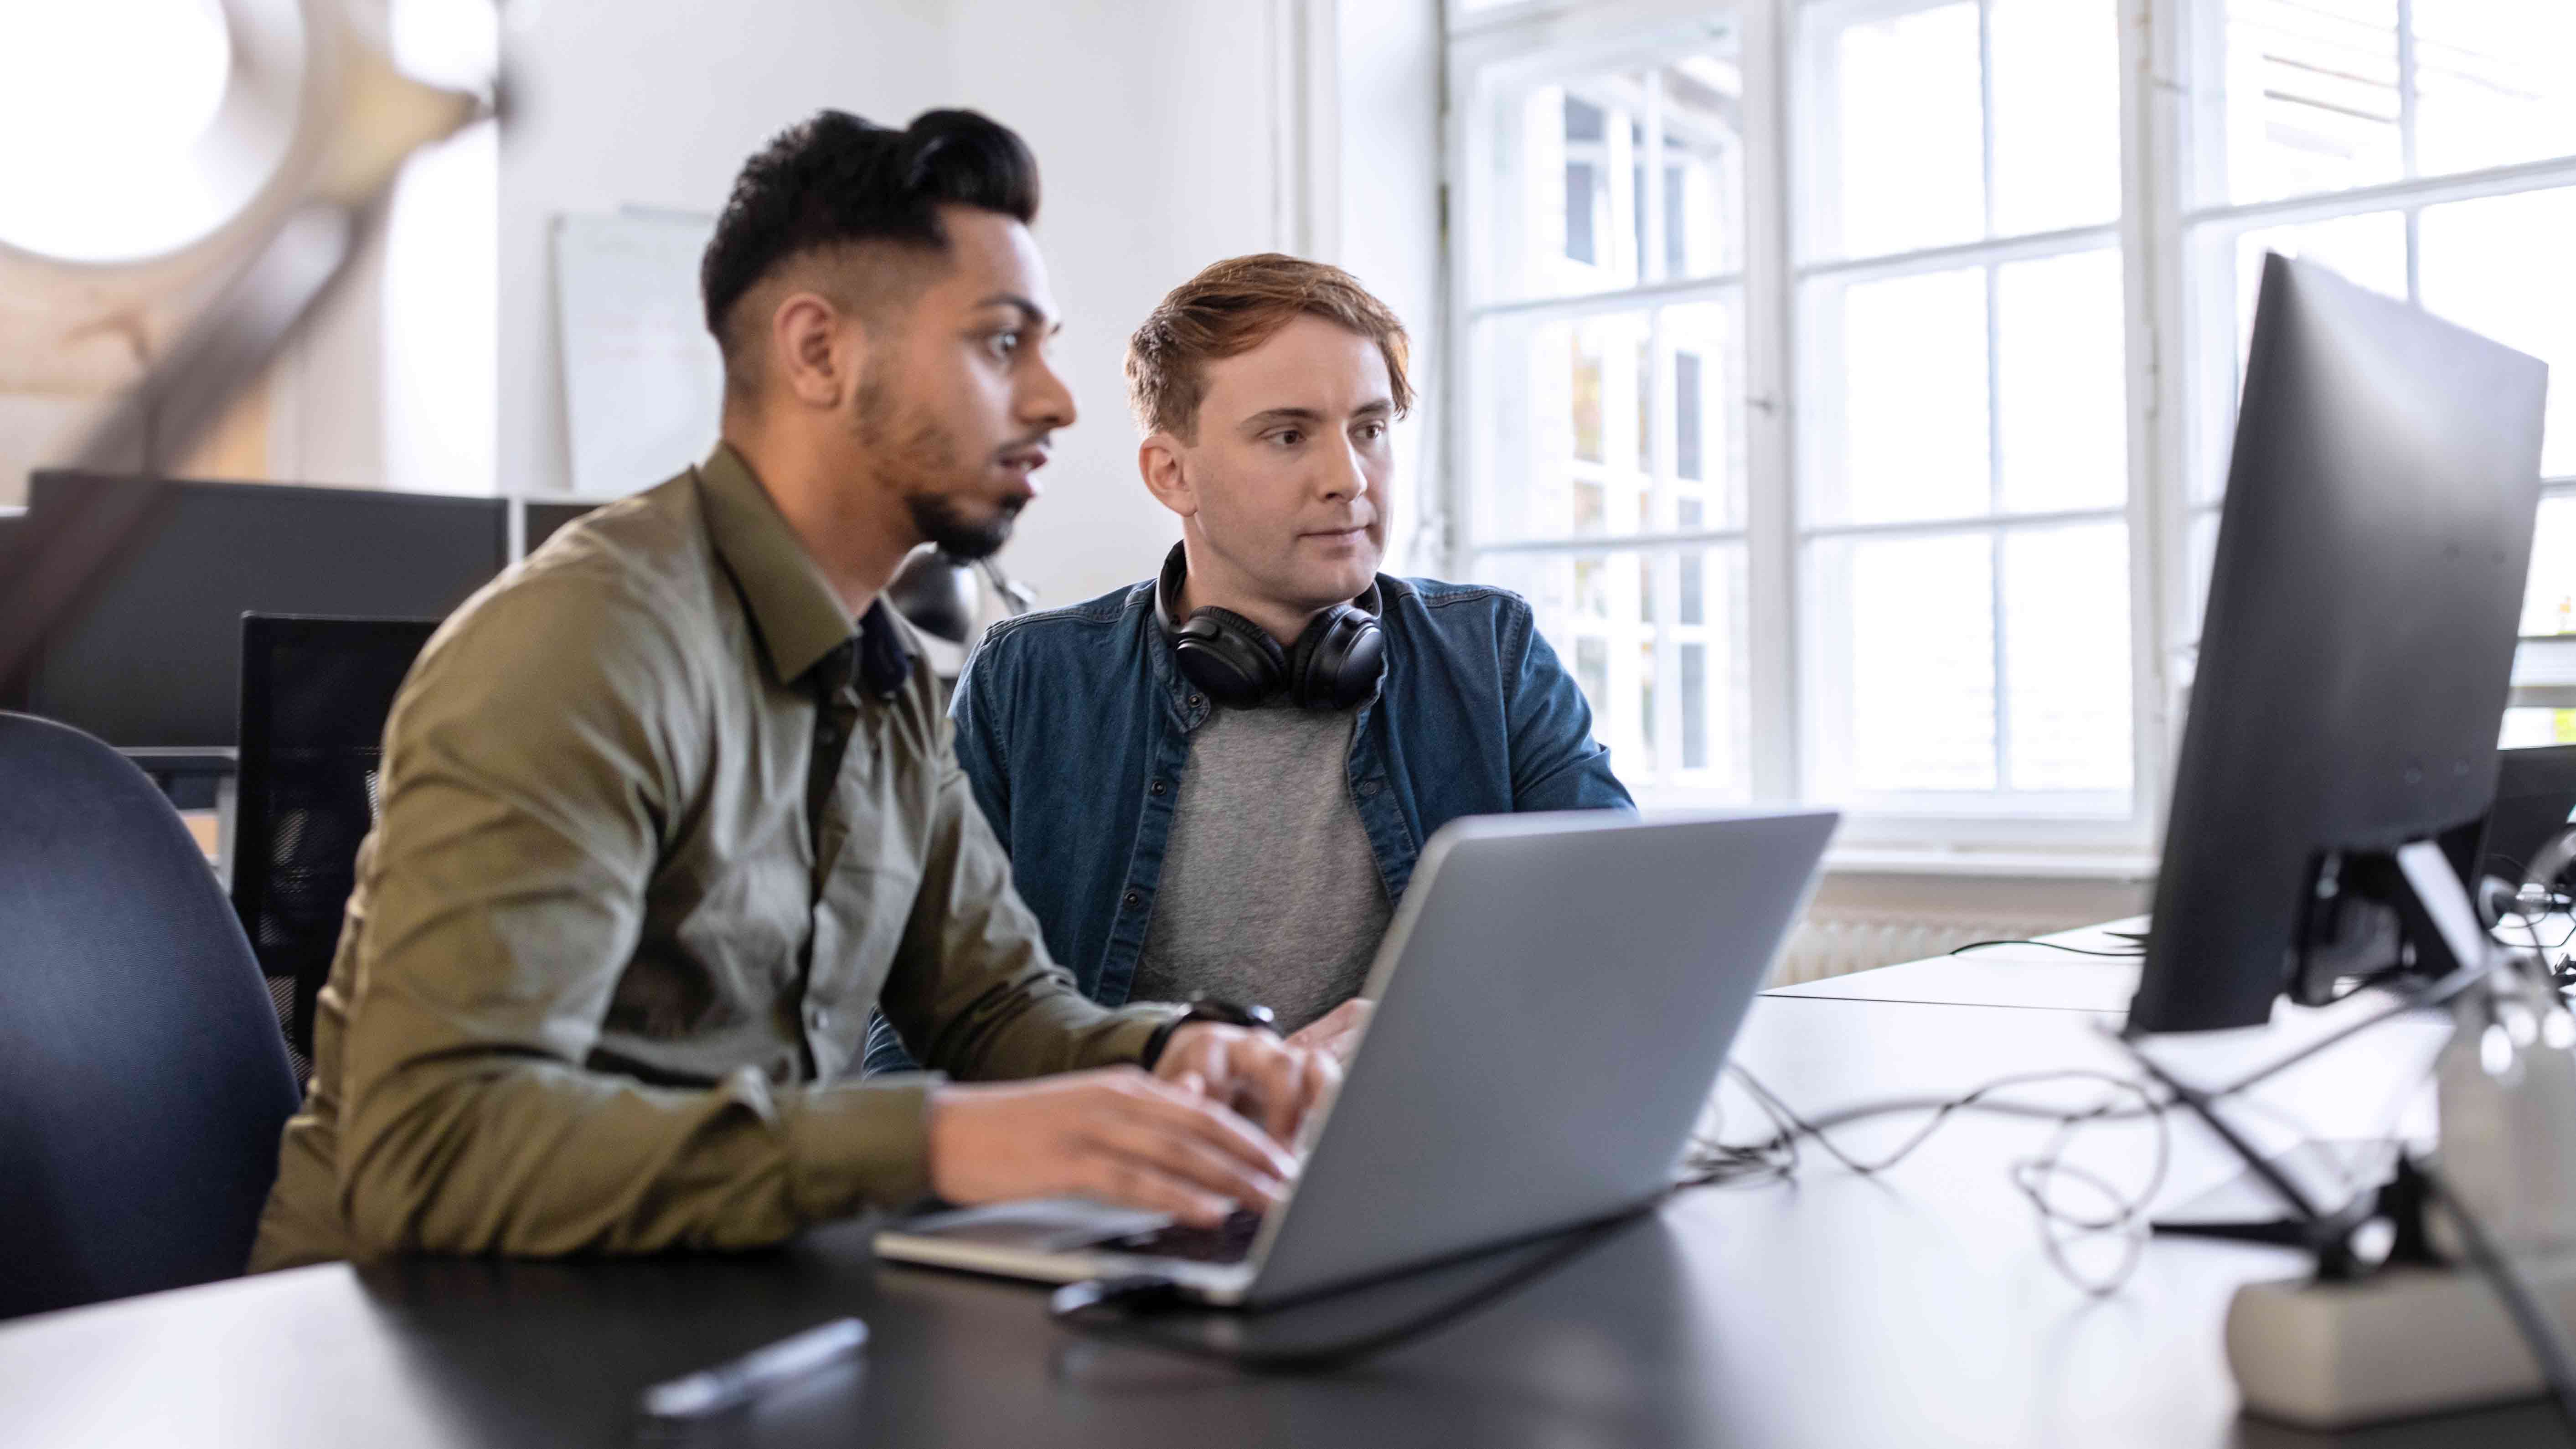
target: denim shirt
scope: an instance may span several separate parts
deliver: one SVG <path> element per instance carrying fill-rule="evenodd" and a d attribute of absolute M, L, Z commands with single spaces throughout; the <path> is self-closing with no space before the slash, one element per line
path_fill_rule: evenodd
<path fill-rule="evenodd" d="M 1075 606 L 1009 619 L 991 628 L 959 677 L 950 708 L 959 763 L 1011 859 L 1015 886 L 1039 919 L 1048 950 L 1094 1001 L 1125 1003 L 1148 930 L 1192 736 L 1218 706 L 1184 677 L 1155 614 L 1151 580 Z M 1517 595 L 1495 587 L 1379 577 L 1387 665 L 1378 692 L 1359 707 L 1346 769 L 1350 790 L 1390 903 L 1401 902 L 1424 841 L 1446 821 L 1474 814 L 1634 806 L 1592 733 L 1591 709 Z M 910 1066 L 891 1029 L 876 1022 L 865 1063 L 871 1072 Z"/>

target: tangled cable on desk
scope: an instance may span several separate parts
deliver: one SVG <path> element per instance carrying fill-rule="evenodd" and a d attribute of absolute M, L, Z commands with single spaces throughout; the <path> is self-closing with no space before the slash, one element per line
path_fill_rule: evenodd
<path fill-rule="evenodd" d="M 1909 1157 L 1957 1113 L 1970 1112 L 2051 1121 L 2057 1128 L 2040 1154 L 2013 1164 L 2011 1181 L 2036 1212 L 2049 1261 L 2063 1276 L 2096 1297 L 2114 1293 L 2134 1273 L 2148 1235 L 2147 1208 L 2161 1189 L 2171 1163 L 2169 1107 L 2148 1083 L 2107 1072 L 2073 1069 L 2006 1076 L 1949 1098 L 1896 1100 L 1847 1109 L 1810 1122 L 1739 1063 L 1727 1068 L 1776 1128 L 1772 1137 L 1744 1145 L 1701 1139 L 1686 1159 L 1683 1186 L 1725 1186 L 1790 1180 L 1800 1168 L 1799 1140 L 1810 1139 L 1845 1169 L 1864 1177 L 1885 1172 Z M 2143 1185 L 2132 1192 L 2066 1158 L 2081 1128 L 2108 1120 L 2151 1120 L 2157 1132 L 2154 1162 Z M 1918 1112 L 1929 1113 L 1923 1125 L 1893 1149 L 1869 1161 L 1856 1157 L 1828 1135 L 1833 1129 L 1859 1120 Z M 2067 1082 L 2091 1082 L 2106 1088 L 2104 1097 L 2086 1108 L 2055 1107 L 1998 1099 L 1998 1093 Z M 2118 1264 L 2107 1276 L 2080 1272 L 2067 1251 L 2073 1242 L 2117 1234 L 2124 1244 Z M 2076 1183 L 2101 1196 L 2108 1210 L 2090 1213 L 2069 1209 L 2051 1194 L 2060 1181 Z"/>

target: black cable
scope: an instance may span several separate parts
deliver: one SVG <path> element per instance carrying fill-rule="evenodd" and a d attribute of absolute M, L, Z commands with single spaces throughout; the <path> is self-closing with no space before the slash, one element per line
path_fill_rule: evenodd
<path fill-rule="evenodd" d="M 2556 1406 L 2571 1435 L 2576 1435 L 2576 1354 L 2562 1328 L 2538 1298 L 2531 1284 L 2479 1220 L 2434 1170 L 2419 1162 L 2415 1166 L 2431 1197 L 2449 1209 L 2470 1260 L 2498 1294 L 2540 1370 Z"/>
<path fill-rule="evenodd" d="M 1051 1299 L 1050 1316 L 1073 1332 L 1099 1340 L 1153 1348 L 1255 1372 L 1316 1373 L 1348 1365 L 1453 1323 L 1563 1264 L 1680 1191 L 1707 1186 L 1788 1180 L 1800 1169 L 1798 1139 L 1809 1137 L 1856 1176 L 1883 1173 L 1912 1154 L 1952 1116 L 1966 1112 L 2050 1121 L 2059 1129 L 2040 1157 L 2014 1164 L 2012 1181 L 2038 1214 L 2049 1259 L 2068 1279 L 2098 1297 L 2114 1291 L 2131 1275 L 2143 1251 L 2143 1238 L 2134 1238 L 2120 1268 L 2109 1279 L 2088 1279 L 2074 1271 L 2052 1227 L 2067 1226 L 2079 1237 L 2126 1231 L 2142 1220 L 2170 1165 L 2168 1114 L 2184 1097 L 2157 1098 L 2145 1083 L 2088 1068 L 2012 1074 L 1951 1097 L 1897 1099 L 1848 1108 L 1808 1121 L 1737 1062 L 1727 1066 L 1776 1128 L 1771 1137 L 1748 1145 L 1699 1140 L 1685 1157 L 1684 1175 L 1653 1203 L 1590 1228 L 1572 1230 L 1563 1243 L 1489 1284 L 1388 1327 L 1337 1342 L 1283 1350 L 1234 1349 L 1152 1332 L 1132 1318 L 1102 1318 L 1098 1312 L 1119 1305 L 1166 1304 L 1177 1300 L 1169 1281 L 1149 1278 L 1069 1285 Z M 2098 1175 L 2062 1160 L 2073 1132 L 2093 1123 L 2151 1119 L 2158 1127 L 2156 1165 L 2143 1192 L 2126 1195 Z M 2408 993 L 2389 1007 L 2285 1055 L 2225 1086 L 2192 1094 L 2207 1103 L 2234 1096 L 2371 1026 L 2454 995 L 2484 973 L 2478 967 L 2463 969 Z M 1864 1163 L 1844 1151 L 1827 1133 L 1850 1122 L 1911 1112 L 1930 1112 L 1925 1125 L 1879 1161 Z M 1994 1094 L 2021 1087 L 2070 1081 L 2096 1081 L 2116 1094 L 2088 1109 L 2073 1110 L 1994 1100 Z M 2047 1184 L 2058 1177 L 2084 1183 L 2117 1208 L 2108 1216 L 2090 1220 L 2063 1210 L 2047 1196 Z M 2117 1093 L 2135 1098 L 2136 1106 L 2115 1107 Z M 2032 942 L 2089 955 L 2133 954 L 2088 951 Z M 2168 1091 L 2192 1091 L 2165 1077 Z"/>
<path fill-rule="evenodd" d="M 2106 1279 L 2078 1273 L 2055 1229 L 2068 1228 L 2076 1239 L 2129 1230 L 2143 1223 L 2149 1205 L 2163 1184 L 2171 1161 L 2170 1133 L 2162 1113 L 2168 1107 L 2137 1081 L 2084 1068 L 2021 1074 L 1997 1079 L 1952 1098 L 1877 1104 L 1836 1114 L 1822 1123 L 1806 1121 L 1747 1069 L 1732 1063 L 1728 1069 L 1769 1114 L 1790 1124 L 1778 1139 L 1748 1146 L 1705 1145 L 1703 1154 L 1756 1154 L 1794 1145 L 1797 1136 L 1811 1136 L 1832 1158 L 1857 1175 L 1870 1176 L 1889 1170 L 1922 1146 L 1951 1115 L 1966 1111 L 2053 1121 L 2059 1130 L 2039 1157 L 2014 1164 L 2011 1179 L 2037 1214 L 2050 1262 L 2071 1282 L 2098 1297 L 2114 1292 L 2132 1274 L 2143 1251 L 2143 1232 L 2132 1235 L 2121 1263 Z M 2113 1119 L 2148 1119 L 2158 1127 L 2155 1164 L 2142 1191 L 2129 1195 L 2091 1171 L 2064 1162 L 2064 1153 L 2081 1127 Z M 1831 1127 L 1867 1116 L 1928 1109 L 1932 1119 L 1891 1152 L 1865 1163 L 1845 1151 L 1827 1134 Z M 2086 1080 L 2103 1084 L 2114 1094 L 2092 1107 L 2072 1110 L 1989 1100 L 1995 1093 L 2038 1084 Z M 2047 1185 L 2060 1178 L 2082 1182 L 2117 1208 L 2109 1217 L 2090 1219 L 2068 1212 L 2050 1197 Z M 2139 1103 L 2126 1111 L 2112 1105 L 2122 1095 Z"/>
<path fill-rule="evenodd" d="M 1947 954 L 1953 956 L 1984 948 L 2004 946 L 2034 946 L 2074 954 L 2115 959 L 2142 959 L 2146 953 L 2142 950 L 2102 950 L 2076 947 L 2040 939 L 1999 939 L 1970 942 L 1951 949 Z"/>
<path fill-rule="evenodd" d="M 1662 1204 L 1670 1191 L 1650 1203 L 1604 1221 L 1567 1231 L 1562 1241 L 1494 1280 L 1394 1324 L 1351 1337 L 1315 1345 L 1279 1349 L 1233 1348 L 1147 1329 L 1137 1317 L 1102 1317 L 1094 1311 L 1141 1302 L 1162 1306 L 1177 1302 L 1167 1279 L 1135 1279 L 1131 1290 L 1118 1292 L 1119 1284 L 1078 1283 L 1058 1291 L 1050 1301 L 1049 1317 L 1073 1332 L 1100 1341 L 1145 1347 L 1259 1373 L 1310 1374 L 1342 1368 L 1450 1325 L 1562 1266 Z"/>

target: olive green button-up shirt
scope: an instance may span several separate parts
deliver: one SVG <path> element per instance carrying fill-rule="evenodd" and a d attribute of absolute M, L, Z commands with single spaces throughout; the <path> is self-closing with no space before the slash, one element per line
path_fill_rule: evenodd
<path fill-rule="evenodd" d="M 721 445 L 704 465 L 579 522 L 463 607 L 433 637 L 399 694 L 386 727 L 379 823 L 364 846 L 336 960 L 316 1014 L 314 1081 L 283 1137 L 280 1174 L 261 1222 L 252 1269 L 402 1251 L 550 1254 L 763 1245 L 819 1221 L 924 1195 L 927 1074 L 855 1081 L 870 1008 L 880 1007 L 919 1061 L 965 1077 L 1017 1077 L 1134 1060 L 1169 1007 L 1103 1011 L 1051 962 L 955 759 L 929 672 L 889 670 L 904 633 L 880 603 L 857 630 L 739 454 Z"/>

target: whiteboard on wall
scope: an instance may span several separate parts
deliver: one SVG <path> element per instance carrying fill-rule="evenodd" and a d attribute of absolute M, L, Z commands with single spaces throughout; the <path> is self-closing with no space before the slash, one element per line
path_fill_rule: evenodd
<path fill-rule="evenodd" d="M 658 483 L 705 457 L 717 436 L 723 383 L 720 354 L 701 317 L 698 263 L 713 230 L 712 216 L 631 208 L 614 214 L 568 214 L 557 217 L 553 230 L 559 339 L 573 490 L 589 497 L 619 497 Z"/>

